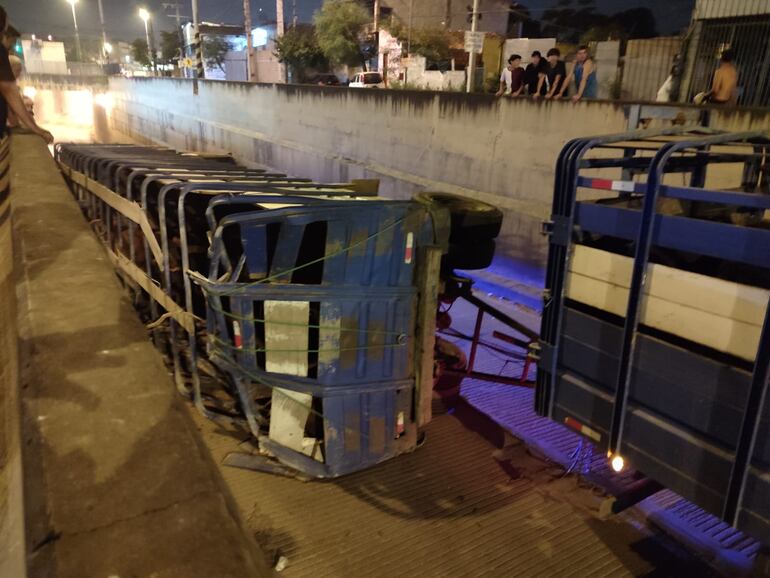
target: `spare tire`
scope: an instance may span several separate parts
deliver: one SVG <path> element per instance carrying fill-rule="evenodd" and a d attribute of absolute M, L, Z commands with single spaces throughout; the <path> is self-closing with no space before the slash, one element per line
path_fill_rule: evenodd
<path fill-rule="evenodd" d="M 495 241 L 490 239 L 473 242 L 455 243 L 450 244 L 448 253 L 442 257 L 442 267 L 446 270 L 460 269 L 463 270 L 476 270 L 488 268 L 493 260 L 495 249 Z"/>
<path fill-rule="evenodd" d="M 469 198 L 447 193 L 420 193 L 418 199 L 444 207 L 450 212 L 451 218 L 450 243 L 464 243 L 495 239 L 500 233 L 503 217 L 502 211 L 490 204 Z"/>

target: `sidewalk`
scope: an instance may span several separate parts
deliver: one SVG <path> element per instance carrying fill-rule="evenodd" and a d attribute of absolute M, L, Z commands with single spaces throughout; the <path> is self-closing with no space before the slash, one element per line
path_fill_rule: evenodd
<path fill-rule="evenodd" d="M 13 144 L 13 192 L 14 222 L 20 261 L 22 393 L 26 514 L 29 575 L 69 577 L 145 576 L 222 577 L 265 576 L 271 574 L 260 551 L 244 531 L 232 500 L 171 382 L 167 370 L 121 290 L 111 266 L 69 192 L 40 138 L 16 135 Z"/>

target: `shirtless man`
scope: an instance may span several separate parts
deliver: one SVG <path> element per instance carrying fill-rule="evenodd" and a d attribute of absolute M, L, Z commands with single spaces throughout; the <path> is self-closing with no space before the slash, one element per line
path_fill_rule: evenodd
<path fill-rule="evenodd" d="M 707 94 L 710 103 L 717 104 L 735 104 L 737 97 L 736 91 L 738 80 L 738 72 L 733 63 L 733 53 L 730 49 L 723 51 L 720 61 L 720 64 L 714 75 L 713 83 L 711 89 Z"/>

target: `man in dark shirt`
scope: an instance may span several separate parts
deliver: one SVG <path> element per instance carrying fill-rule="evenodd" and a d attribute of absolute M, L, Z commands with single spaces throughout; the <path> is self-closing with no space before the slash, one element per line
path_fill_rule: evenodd
<path fill-rule="evenodd" d="M 526 67 L 524 75 L 524 84 L 527 88 L 527 94 L 536 98 L 543 94 L 543 90 L 545 71 L 544 72 L 545 63 L 539 51 L 534 51 L 531 56 L 531 61 Z"/>
<path fill-rule="evenodd" d="M 50 132 L 38 126 L 34 118 L 29 113 L 24 103 L 15 79 L 9 60 L 9 54 L 4 45 L 0 42 L 0 148 L 7 148 L 7 121 L 9 108 L 14 112 L 18 121 L 32 132 L 40 136 L 48 143 L 53 142 L 53 137 Z M 7 16 L 4 8 L 0 5 L 0 32 L 4 33 L 7 26 Z"/>
<path fill-rule="evenodd" d="M 562 84 L 566 77 L 566 67 L 563 61 L 560 60 L 560 52 L 558 48 L 551 48 L 547 54 L 547 64 L 544 68 L 545 86 L 545 98 L 550 99 L 555 97 L 560 94 Z"/>

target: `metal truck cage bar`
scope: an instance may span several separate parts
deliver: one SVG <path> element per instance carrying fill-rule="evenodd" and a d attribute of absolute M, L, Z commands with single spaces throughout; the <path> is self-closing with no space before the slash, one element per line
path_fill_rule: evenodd
<path fill-rule="evenodd" d="M 621 468 L 625 456 L 652 478 L 670 487 L 734 526 L 770 541 L 770 453 L 767 391 L 770 374 L 770 300 L 767 304 L 755 354 L 747 363 L 645 330 L 640 334 L 640 322 L 652 248 L 715 260 L 747 266 L 767 281 L 770 267 L 770 229 L 735 219 L 715 218 L 699 213 L 699 208 L 724 208 L 737 215 L 759 215 L 770 207 L 770 187 L 763 193 L 706 188 L 709 170 L 728 163 L 742 163 L 741 189 L 767 187 L 770 135 L 760 132 L 729 134 L 684 127 L 573 140 L 564 147 L 557 162 L 552 217 L 543 227 L 550 241 L 536 391 L 536 408 L 539 414 L 579 425 L 579 431 L 602 445 Z M 624 315 L 608 320 L 594 311 L 574 308 L 566 296 L 572 247 L 598 237 L 619 240 L 632 249 L 631 275 Z M 656 375 L 682 372 L 677 363 L 701 372 L 704 387 L 713 381 L 722 400 L 701 394 L 696 408 L 664 407 L 662 401 L 650 399 L 656 382 L 649 376 L 652 351 L 673 363 L 665 368 L 652 368 Z M 616 192 L 621 202 L 579 201 L 577 189 Z M 605 339 L 592 342 L 595 364 L 578 358 L 578 336 L 600 335 Z M 692 203 L 687 214 L 666 214 L 659 203 L 667 198 Z M 731 405 L 730 413 L 716 412 L 717 402 Z M 678 175 L 687 184 L 674 184 L 671 175 Z M 694 414 L 715 416 L 710 424 Z M 694 471 L 692 462 L 700 460 L 703 471 Z M 620 172 L 620 178 L 606 178 L 612 170 Z M 682 375 L 689 388 L 694 377 Z"/>

